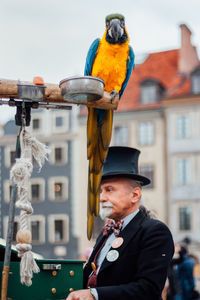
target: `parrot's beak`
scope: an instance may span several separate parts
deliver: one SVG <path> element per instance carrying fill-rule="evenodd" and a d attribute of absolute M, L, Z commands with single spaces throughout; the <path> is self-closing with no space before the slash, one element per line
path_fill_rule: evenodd
<path fill-rule="evenodd" d="M 118 19 L 113 19 L 111 22 L 109 30 L 109 33 L 116 43 L 119 40 L 123 34 L 123 29 L 120 25 L 120 23 Z"/>

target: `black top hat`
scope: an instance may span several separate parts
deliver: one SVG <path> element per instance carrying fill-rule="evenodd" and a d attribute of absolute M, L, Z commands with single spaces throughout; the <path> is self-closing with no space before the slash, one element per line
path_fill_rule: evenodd
<path fill-rule="evenodd" d="M 134 179 L 135 181 L 139 181 L 143 186 L 148 185 L 151 181 L 147 178 L 143 176 L 138 174 L 138 160 L 140 152 L 139 150 L 133 148 L 127 147 L 109 147 L 108 154 L 105 162 L 104 165 L 102 176 L 102 180 L 105 179 L 113 177 L 126 177 Z"/>

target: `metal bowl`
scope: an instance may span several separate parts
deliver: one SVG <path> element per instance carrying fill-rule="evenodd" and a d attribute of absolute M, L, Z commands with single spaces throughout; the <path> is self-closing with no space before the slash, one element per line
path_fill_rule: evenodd
<path fill-rule="evenodd" d="M 18 98 L 20 99 L 34 101 L 41 101 L 43 100 L 46 86 L 42 85 L 26 84 L 19 83 L 17 84 L 18 88 Z"/>
<path fill-rule="evenodd" d="M 62 96 L 64 100 L 67 100 L 73 103 L 84 103 L 96 101 L 102 98 L 103 97 L 104 89 L 104 81 L 101 79 L 96 77 L 88 76 L 84 76 L 80 77 L 71 77 L 60 81 L 59 86 L 61 89 Z"/>

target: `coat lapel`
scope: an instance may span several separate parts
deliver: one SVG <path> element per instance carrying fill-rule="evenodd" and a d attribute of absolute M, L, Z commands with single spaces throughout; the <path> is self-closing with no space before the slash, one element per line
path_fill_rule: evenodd
<path fill-rule="evenodd" d="M 114 249 L 117 250 L 119 253 L 119 259 L 121 254 L 127 246 L 129 242 L 136 234 L 140 228 L 141 224 L 143 221 L 145 217 L 141 211 L 138 212 L 138 213 L 128 224 L 121 232 L 119 236 L 123 238 L 123 243 L 118 249 Z M 106 268 L 116 262 L 109 262 L 105 256 L 105 258 L 103 262 L 99 271 L 99 273 L 103 271 Z M 109 251 L 113 249 L 112 246 Z"/>

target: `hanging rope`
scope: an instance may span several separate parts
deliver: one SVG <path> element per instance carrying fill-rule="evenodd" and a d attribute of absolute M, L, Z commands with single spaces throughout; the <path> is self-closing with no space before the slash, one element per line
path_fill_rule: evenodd
<path fill-rule="evenodd" d="M 14 180 L 17 185 L 18 189 L 18 193 L 17 198 L 16 207 L 21 210 L 19 222 L 20 228 L 18 232 L 16 237 L 17 243 L 16 248 L 18 251 L 18 255 L 21 259 L 20 269 L 21 283 L 25 283 L 29 287 L 32 283 L 33 273 L 38 273 L 39 269 L 33 257 L 31 242 L 32 239 L 31 232 L 28 225 L 28 217 L 33 213 L 33 209 L 29 197 L 29 183 L 33 168 L 32 161 L 32 154 L 39 165 L 39 171 L 41 170 L 42 166 L 47 158 L 47 156 L 50 152 L 48 148 L 29 133 L 23 125 L 20 135 L 21 157 L 17 159 L 10 172 L 10 177 Z"/>

